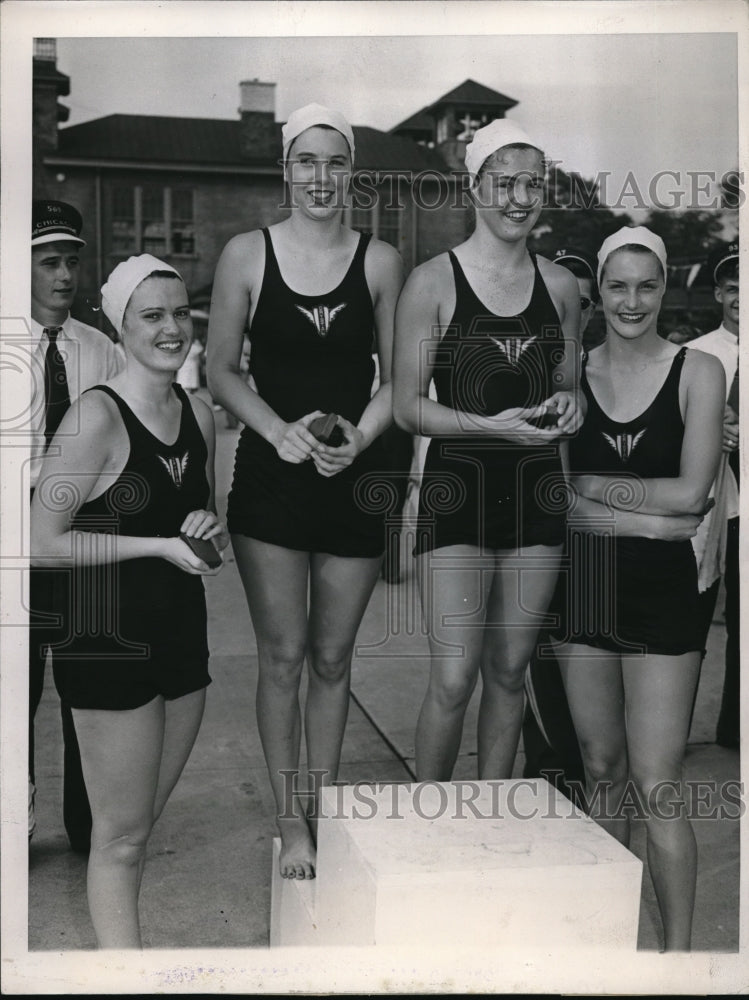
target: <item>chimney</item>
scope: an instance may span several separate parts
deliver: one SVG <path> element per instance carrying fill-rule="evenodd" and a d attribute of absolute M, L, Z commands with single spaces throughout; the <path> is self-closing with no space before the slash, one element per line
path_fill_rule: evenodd
<path fill-rule="evenodd" d="M 274 161 L 281 158 L 281 146 L 275 119 L 275 92 L 276 84 L 254 80 L 240 82 L 240 127 L 239 132 L 240 154 L 245 159 L 259 161 Z"/>
<path fill-rule="evenodd" d="M 43 161 L 44 156 L 57 150 L 58 146 L 58 123 L 68 121 L 69 109 L 58 101 L 58 96 L 67 96 L 70 92 L 69 77 L 59 72 L 56 65 L 56 38 L 38 38 L 34 40 L 32 101 L 33 109 L 33 153 L 34 197 L 43 197 L 45 190 L 45 171 Z"/>

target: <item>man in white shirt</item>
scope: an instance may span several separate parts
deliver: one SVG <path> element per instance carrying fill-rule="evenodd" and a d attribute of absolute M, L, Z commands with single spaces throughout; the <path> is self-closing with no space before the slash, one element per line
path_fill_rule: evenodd
<path fill-rule="evenodd" d="M 111 378 L 117 371 L 118 363 L 113 343 L 100 331 L 71 317 L 70 309 L 77 291 L 79 271 L 79 252 L 86 242 L 80 238 L 82 219 L 75 207 L 63 202 L 42 199 L 34 202 L 32 211 L 31 320 L 33 370 L 40 375 L 33 380 L 29 420 L 32 433 L 30 482 L 32 493 L 37 484 L 43 458 L 66 409 L 87 388 Z M 34 831 L 34 717 L 42 695 L 47 648 L 64 638 L 55 631 L 51 611 L 54 606 L 53 588 L 60 585 L 61 571 L 31 569 L 30 576 L 29 687 L 29 839 Z M 87 853 L 90 839 L 91 815 L 81 769 L 80 758 L 70 707 L 61 703 L 64 744 L 64 821 L 72 849 Z M 64 440 L 59 439 L 52 447 L 64 447 Z"/>
<path fill-rule="evenodd" d="M 693 542 L 699 569 L 700 598 L 705 640 L 709 630 L 722 575 L 726 593 L 725 619 L 726 631 L 725 672 L 721 706 L 715 740 L 721 746 L 739 748 L 739 678 L 740 656 L 739 619 L 739 571 L 738 552 L 739 530 L 739 453 L 738 374 L 739 340 L 739 268 L 738 243 L 719 246 L 710 256 L 708 263 L 715 287 L 715 298 L 722 305 L 723 316 L 721 325 L 715 330 L 690 342 L 687 346 L 714 355 L 723 363 L 726 377 L 726 407 L 724 420 L 723 457 L 714 489 L 715 507 L 704 519 Z"/>

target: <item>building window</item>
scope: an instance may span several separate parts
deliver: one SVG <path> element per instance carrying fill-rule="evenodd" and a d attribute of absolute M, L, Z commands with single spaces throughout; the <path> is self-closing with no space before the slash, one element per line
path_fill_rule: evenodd
<path fill-rule="evenodd" d="M 191 255 L 195 254 L 194 221 L 194 193 L 192 189 L 163 187 L 158 185 L 114 185 L 111 190 L 111 253 L 119 256 L 146 252 L 158 256 Z"/>
<path fill-rule="evenodd" d="M 470 110 L 460 110 L 456 112 L 456 127 L 458 130 L 456 134 L 456 139 L 464 141 L 471 141 L 477 130 L 487 124 L 488 118 L 486 113 L 471 112 Z"/>
<path fill-rule="evenodd" d="M 378 238 L 390 244 L 397 249 L 400 249 L 401 222 L 403 213 L 402 209 L 396 206 L 388 207 L 387 203 L 384 199 L 379 207 L 378 230 L 377 234 Z"/>
<path fill-rule="evenodd" d="M 356 197 L 350 211 L 350 217 L 348 223 L 353 229 L 363 233 L 371 233 L 377 238 L 389 243 L 397 249 L 401 249 L 402 222 L 404 213 L 403 208 L 391 203 L 393 193 L 386 187 L 378 190 L 376 199 L 371 207 L 363 207 L 357 204 Z"/>
<path fill-rule="evenodd" d="M 166 242 L 165 203 L 164 190 L 158 187 L 143 186 L 141 190 L 142 216 L 141 237 L 141 251 L 159 257 L 167 254 Z"/>
<path fill-rule="evenodd" d="M 171 237 L 172 253 L 193 255 L 195 251 L 193 189 L 172 189 L 171 222 Z"/>
<path fill-rule="evenodd" d="M 350 226 L 361 233 L 375 233 L 376 223 L 375 217 L 376 205 L 372 205 L 368 207 L 363 207 L 358 201 L 355 194 L 351 209 Z"/>
<path fill-rule="evenodd" d="M 138 252 L 138 245 L 135 212 L 135 204 L 132 187 L 114 187 L 111 192 L 112 218 L 112 252 L 116 254 L 134 254 Z"/>

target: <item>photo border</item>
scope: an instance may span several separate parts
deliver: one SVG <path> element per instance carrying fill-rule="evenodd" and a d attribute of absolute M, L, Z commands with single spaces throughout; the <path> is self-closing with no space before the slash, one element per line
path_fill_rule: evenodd
<path fill-rule="evenodd" d="M 2 816 L 2 946 L 3 992 L 25 994 L 109 992 L 367 993 L 420 992 L 733 993 L 747 988 L 746 866 L 742 864 L 740 937 L 738 954 L 694 952 L 682 955 L 588 949 L 574 951 L 503 949 L 499 940 L 496 952 L 387 949 L 240 949 L 148 950 L 141 952 L 28 952 L 27 947 L 27 777 L 24 770 L 27 710 L 27 639 L 22 628 L 0 628 L 0 705 Z M 23 0 L 3 2 L 0 66 L 2 196 L 0 200 L 0 291 L 2 338 L 24 334 L 30 294 L 29 242 L 18 235 L 30 231 L 31 198 L 32 44 L 34 37 L 132 37 L 137 34 L 167 37 L 216 37 L 306 35 L 466 35 L 478 32 L 521 35 L 736 32 L 738 36 L 739 164 L 749 165 L 749 6 L 742 0 L 632 0 L 550 0 L 492 0 L 392 2 L 212 2 L 172 0 L 163 3 Z M 22 520 L 18 484 L 27 449 L 2 447 L 0 553 L 28 550 L 27 524 Z M 21 595 L 7 581 L 19 571 L 12 559 L 1 560 L 2 623 L 21 620 Z M 14 404 L 6 372 L 0 372 L 0 418 L 6 418 Z M 746 205 L 741 211 L 741 257 L 746 259 L 749 236 Z M 747 858 L 747 817 L 741 820 L 741 858 Z M 742 305 L 742 323 L 749 330 L 748 295 Z M 739 555 L 748 555 L 744 531 Z M 746 350 L 741 350 L 741 368 L 746 368 Z M 749 371 L 741 378 L 748 392 Z M 749 702 L 744 684 L 742 708 Z"/>

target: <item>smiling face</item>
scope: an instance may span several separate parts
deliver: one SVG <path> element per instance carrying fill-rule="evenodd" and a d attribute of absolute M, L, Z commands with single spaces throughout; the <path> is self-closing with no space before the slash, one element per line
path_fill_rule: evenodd
<path fill-rule="evenodd" d="M 662 300 L 665 290 L 665 282 L 660 262 L 653 252 L 643 248 L 642 252 L 623 247 L 611 253 L 607 259 L 601 276 L 600 295 L 608 332 L 630 340 L 640 337 L 651 330 L 655 331 Z"/>
<path fill-rule="evenodd" d="M 329 127 L 313 126 L 300 134 L 291 145 L 285 169 L 285 177 L 290 186 L 291 200 L 293 206 L 313 218 L 328 218 L 343 209 L 352 169 L 351 153 L 347 142 L 341 133 Z"/>
<path fill-rule="evenodd" d="M 193 331 L 186 289 L 181 279 L 151 276 L 142 281 L 132 293 L 123 317 L 122 340 L 128 359 L 132 358 L 145 367 L 155 371 L 177 372 L 185 360 L 193 337 Z"/>
<path fill-rule="evenodd" d="M 498 150 L 489 157 L 480 170 L 477 184 L 474 190 L 477 225 L 486 225 L 496 237 L 507 241 L 514 241 L 526 238 L 535 224 L 542 208 L 544 188 L 544 166 L 542 152 L 532 147 L 518 147 L 508 146 Z"/>
<path fill-rule="evenodd" d="M 64 321 L 70 309 L 77 290 L 79 273 L 79 246 L 73 242 L 63 240 L 32 247 L 31 274 L 31 307 L 32 317 L 44 326 L 58 325 Z"/>
<path fill-rule="evenodd" d="M 721 278 L 715 289 L 715 298 L 722 305 L 723 315 L 723 325 L 732 333 L 738 337 L 739 331 L 739 279 L 737 270 L 736 275 L 729 275 Z"/>

